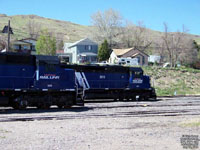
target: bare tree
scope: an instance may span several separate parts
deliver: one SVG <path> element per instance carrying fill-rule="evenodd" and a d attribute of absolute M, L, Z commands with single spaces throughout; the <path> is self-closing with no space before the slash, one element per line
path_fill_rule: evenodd
<path fill-rule="evenodd" d="M 175 33 L 170 33 L 168 30 L 168 26 L 165 22 L 164 25 L 164 36 L 163 34 L 162 39 L 164 44 L 164 48 L 166 49 L 168 56 L 168 57 L 170 64 L 171 67 L 175 67 L 178 60 L 181 55 L 182 54 L 187 52 L 188 51 L 193 50 L 193 48 L 191 44 L 189 44 L 191 40 L 191 39 L 186 36 L 188 30 L 186 30 L 183 24 L 182 32 L 178 31 Z"/>
<path fill-rule="evenodd" d="M 41 26 L 38 22 L 37 24 L 34 20 L 29 20 L 29 22 L 27 24 L 28 31 L 30 38 L 38 39 L 37 38 L 39 37 L 39 33 L 41 30 Z"/>
<path fill-rule="evenodd" d="M 198 60 L 198 51 L 196 47 L 194 45 L 194 41 L 192 39 L 188 39 L 190 40 L 185 41 L 185 45 L 182 52 L 179 57 L 180 62 L 183 64 L 190 65 L 194 63 Z"/>
<path fill-rule="evenodd" d="M 56 43 L 57 50 L 63 50 L 64 48 L 64 34 L 60 33 L 55 33 Z"/>
<path fill-rule="evenodd" d="M 166 50 L 167 50 L 170 63 L 171 67 L 173 66 L 173 62 L 172 58 L 173 54 L 173 49 L 171 48 L 171 44 L 172 38 L 168 30 L 168 25 L 165 23 L 163 23 L 164 27 L 164 35 L 162 37 L 164 44 Z"/>
<path fill-rule="evenodd" d="M 164 61 L 165 55 L 166 55 L 164 43 L 162 40 L 158 40 L 158 39 L 154 42 L 153 46 L 154 44 L 154 48 L 155 52 L 159 54 L 160 58 L 160 63 L 163 63 Z"/>
<path fill-rule="evenodd" d="M 101 42 L 105 39 L 107 39 L 110 46 L 112 47 L 113 44 L 115 39 L 119 34 L 119 33 L 121 30 L 122 21 L 122 17 L 119 12 L 116 11 L 112 9 L 109 9 L 103 12 L 99 11 L 95 13 L 91 16 L 92 22 L 93 25 L 97 28 L 97 32 L 93 34 L 95 34 L 95 38 L 100 42 Z"/>
<path fill-rule="evenodd" d="M 0 51 L 4 49 L 8 49 L 8 35 L 3 33 L 1 34 L 0 35 Z M 11 44 L 15 39 L 13 37 L 10 37 L 10 42 Z M 12 46 L 10 43 L 10 48 L 9 46 L 10 51 L 12 51 Z"/>
<path fill-rule="evenodd" d="M 7 48 L 7 40 L 5 36 L 1 35 L 0 38 L 0 51 L 6 48 Z"/>
<path fill-rule="evenodd" d="M 125 47 L 129 47 L 127 48 L 133 47 L 133 48 L 141 51 L 145 51 L 145 49 L 146 49 L 151 45 L 152 41 L 148 38 L 147 33 L 148 33 L 147 30 L 142 21 L 139 21 L 136 26 L 131 22 L 128 21 L 127 20 L 126 25 L 123 31 L 122 40 L 125 45 Z"/>
<path fill-rule="evenodd" d="M 123 47 L 124 47 L 128 48 L 133 47 L 133 43 L 134 35 L 133 31 L 134 31 L 136 27 L 137 26 L 133 25 L 133 23 L 127 20 L 126 19 L 126 24 L 122 31 L 121 41 L 123 42 Z"/>

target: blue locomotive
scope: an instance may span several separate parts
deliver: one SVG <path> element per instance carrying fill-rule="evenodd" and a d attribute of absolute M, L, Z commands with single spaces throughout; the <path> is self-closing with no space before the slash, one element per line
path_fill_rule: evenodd
<path fill-rule="evenodd" d="M 71 65 L 60 63 L 59 57 L 53 56 L 46 56 L 36 55 L 36 56 L 24 54 L 12 53 L 0 53 L 0 106 L 11 106 L 16 109 L 23 109 L 29 106 L 35 106 L 39 108 L 48 108 L 52 105 L 56 105 L 60 108 L 67 107 L 74 105 L 84 105 L 84 99 L 103 99 L 126 100 L 143 100 L 156 99 L 156 94 L 154 88 L 151 87 L 149 76 L 143 75 L 143 69 L 134 67 L 112 66 L 82 65 Z"/>
<path fill-rule="evenodd" d="M 151 87 L 150 82 L 150 77 L 145 75 L 143 75 L 143 71 L 141 68 L 137 67 L 112 66 L 106 65 L 107 66 L 86 65 L 65 65 L 66 68 L 71 68 L 75 70 L 76 80 L 77 78 L 77 83 L 79 88 L 83 89 L 84 93 L 84 98 L 87 99 L 108 99 L 121 100 L 119 101 L 126 100 L 156 100 L 156 96 L 155 89 Z"/>
<path fill-rule="evenodd" d="M 35 106 L 39 108 L 48 108 L 52 105 L 56 105 L 60 108 L 64 107 L 68 107 L 77 104 L 83 104 L 83 100 L 79 99 L 82 97 L 77 95 L 77 86 L 75 78 L 75 70 L 61 67 L 59 59 L 57 57 L 49 56 L 35 56 L 23 54 L 11 53 L 1 53 L 0 56 L 0 106 L 12 106 L 13 108 L 20 109 L 25 108 L 28 106 Z"/>

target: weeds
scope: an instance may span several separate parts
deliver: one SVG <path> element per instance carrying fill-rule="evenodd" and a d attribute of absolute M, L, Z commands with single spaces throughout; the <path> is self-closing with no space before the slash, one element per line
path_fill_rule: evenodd
<path fill-rule="evenodd" d="M 200 86 L 199 88 L 200 80 L 200 70 L 185 67 L 173 68 L 164 68 L 153 66 L 146 66 L 148 67 L 143 67 L 144 73 L 150 76 L 153 80 L 153 82 L 155 86 L 156 92 L 158 96 L 164 96 L 183 95 L 190 95 L 194 94 L 196 95 L 200 94 Z"/>
<path fill-rule="evenodd" d="M 196 122 L 186 123 L 182 124 L 182 126 L 187 127 L 200 127 L 200 121 L 198 121 Z"/>

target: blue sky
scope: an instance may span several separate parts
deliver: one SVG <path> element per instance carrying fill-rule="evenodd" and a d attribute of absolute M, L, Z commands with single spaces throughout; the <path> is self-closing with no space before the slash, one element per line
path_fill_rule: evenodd
<path fill-rule="evenodd" d="M 188 30 L 189 28 L 189 33 L 196 34 L 200 35 L 200 0 L 30 0 L 32 1 L 24 0 L 0 0 L 0 13 L 10 15 L 33 14 L 54 19 L 62 20 L 84 25 L 91 25 L 91 15 L 98 11 L 103 11 L 110 8 L 119 11 L 122 16 L 136 24 L 139 21 L 143 21 L 146 26 L 147 27 L 154 30 L 163 31 L 163 22 L 166 22 L 168 24 L 170 31 L 176 31 L 179 29 L 181 30 L 183 23 Z"/>

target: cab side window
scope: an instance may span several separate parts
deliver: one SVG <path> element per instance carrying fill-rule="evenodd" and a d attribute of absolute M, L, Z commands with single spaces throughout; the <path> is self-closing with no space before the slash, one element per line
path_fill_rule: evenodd
<path fill-rule="evenodd" d="M 55 72 L 56 70 L 56 66 L 53 64 L 45 64 L 45 72 Z"/>
<path fill-rule="evenodd" d="M 138 78 L 142 76 L 144 74 L 140 71 L 134 71 L 133 73 L 135 78 Z"/>

